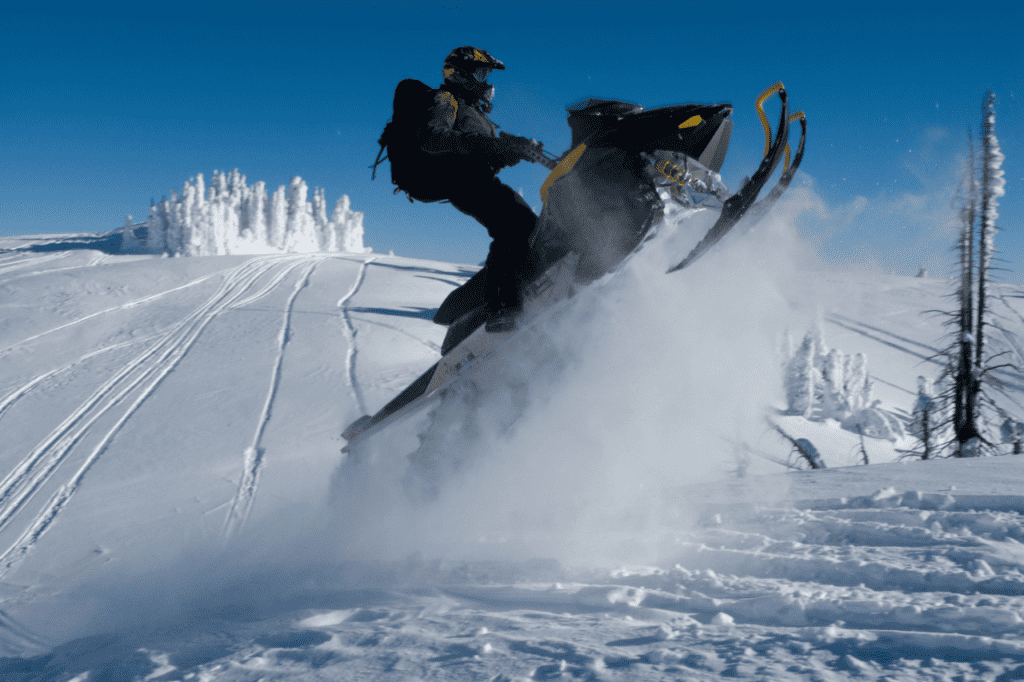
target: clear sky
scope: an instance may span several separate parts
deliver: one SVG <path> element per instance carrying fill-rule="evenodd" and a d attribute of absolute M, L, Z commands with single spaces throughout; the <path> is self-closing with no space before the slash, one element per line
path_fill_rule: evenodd
<path fill-rule="evenodd" d="M 488 246 L 485 230 L 447 205 L 412 204 L 393 194 L 385 163 L 372 184 L 369 171 L 397 81 L 411 76 L 437 86 L 444 56 L 457 45 L 482 46 L 508 66 L 490 78 L 497 91 L 492 118 L 507 131 L 537 138 L 558 154 L 570 143 L 564 106 L 592 96 L 629 100 L 648 107 L 689 102 L 733 102 L 736 127 L 722 177 L 732 189 L 757 166 L 764 138 L 752 105 L 758 93 L 777 79 L 786 84 L 792 106 L 808 113 L 809 137 L 800 185 L 813 190 L 813 210 L 806 213 L 801 227 L 826 255 L 840 261 L 874 261 L 897 273 L 913 274 L 922 263 L 939 269 L 953 237 L 945 223 L 966 149 L 966 127 L 979 130 L 981 98 L 989 88 L 997 94 L 997 131 L 1006 159 L 1007 194 L 1001 203 L 999 246 L 1012 271 L 1024 273 L 1024 11 L 1019 3 L 793 3 L 602 3 L 532 2 L 156 2 L 19 5 L 0 22 L 0 59 L 5 73 L 0 94 L 0 235 L 108 230 L 147 215 L 151 200 L 170 194 L 195 174 L 237 168 L 252 182 L 263 179 L 272 190 L 296 175 L 325 190 L 329 203 L 348 193 L 356 210 L 365 212 L 366 243 L 379 252 L 466 262 L 481 262 Z M 544 169 L 522 163 L 500 176 L 536 206 Z"/>

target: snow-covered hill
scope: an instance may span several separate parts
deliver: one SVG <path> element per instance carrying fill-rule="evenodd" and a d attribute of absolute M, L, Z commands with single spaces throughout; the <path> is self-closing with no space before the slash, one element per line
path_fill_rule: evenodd
<path fill-rule="evenodd" d="M 848 354 L 864 352 L 882 407 L 903 418 L 914 403 L 917 375 L 938 373 L 926 359 L 941 345 L 941 322 L 919 312 L 947 305 L 945 281 L 789 268 L 782 254 L 793 245 L 768 227 L 671 279 L 650 249 L 615 280 L 599 283 L 552 332 L 567 361 L 558 377 L 532 376 L 522 416 L 511 431 L 492 430 L 493 405 L 483 411 L 473 446 L 476 460 L 430 503 L 402 499 L 405 453 L 397 440 L 379 447 L 377 473 L 355 482 L 343 480 L 340 431 L 357 416 L 378 409 L 437 358 L 444 330 L 429 321 L 440 300 L 477 268 L 369 253 L 196 257 L 112 256 L 89 250 L 0 253 L 0 680 L 252 680 L 791 679 L 1020 679 L 1024 665 L 1024 459 L 1012 456 L 969 461 L 897 462 L 896 441 L 867 439 L 870 466 L 858 466 L 859 438 L 834 422 L 775 416 L 792 434 L 814 441 L 831 468 L 798 473 L 771 462 L 789 457 L 789 446 L 764 423 L 765 406 L 785 406 L 777 347 L 786 327 L 800 336 L 822 318 L 826 343 Z M 1006 328 L 1024 335 L 1024 289 L 1001 285 L 998 305 Z M 667 248 L 693 239 L 686 234 L 665 236 Z M 509 371 L 531 366 L 526 350 Z M 994 341 L 1018 354 L 1013 337 Z M 8 238 L 0 250 L 32 242 Z"/>

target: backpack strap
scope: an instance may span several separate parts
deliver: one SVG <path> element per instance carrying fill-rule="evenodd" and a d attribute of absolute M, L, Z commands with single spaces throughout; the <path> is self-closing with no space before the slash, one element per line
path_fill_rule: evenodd
<path fill-rule="evenodd" d="M 371 167 L 372 168 L 371 181 L 375 179 L 376 168 L 385 160 L 389 158 L 385 152 L 387 145 L 388 129 L 386 125 L 384 132 L 378 141 L 380 149 L 374 163 Z"/>

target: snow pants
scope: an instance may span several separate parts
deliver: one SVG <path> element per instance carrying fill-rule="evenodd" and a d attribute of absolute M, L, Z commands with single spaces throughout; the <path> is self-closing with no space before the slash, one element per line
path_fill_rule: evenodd
<path fill-rule="evenodd" d="M 451 204 L 459 211 L 474 218 L 486 228 L 492 240 L 486 262 L 486 295 L 488 310 L 492 312 L 505 308 L 519 308 L 522 303 L 522 292 L 524 269 L 529 252 L 529 238 L 534 229 L 537 217 L 526 201 L 517 192 L 494 177 L 485 177 L 477 181 L 462 183 L 447 197 Z"/>

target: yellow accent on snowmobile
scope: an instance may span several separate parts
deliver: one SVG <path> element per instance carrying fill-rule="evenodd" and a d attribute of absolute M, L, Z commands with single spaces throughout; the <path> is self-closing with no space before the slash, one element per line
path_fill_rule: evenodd
<path fill-rule="evenodd" d="M 540 193 L 543 203 L 547 204 L 548 191 L 553 183 L 565 175 L 570 172 L 581 156 L 586 149 L 586 144 L 580 144 L 563 158 L 552 171 L 540 188 Z"/>
<path fill-rule="evenodd" d="M 767 156 L 771 147 L 772 137 L 772 131 L 763 108 L 764 101 L 774 94 L 784 89 L 782 82 L 777 82 L 760 94 L 756 101 L 756 107 L 765 132 L 766 137 L 765 156 Z"/>
<path fill-rule="evenodd" d="M 679 124 L 678 128 L 680 129 L 694 127 L 700 124 L 703 120 L 700 115 L 694 115 L 694 116 Z"/>
<path fill-rule="evenodd" d="M 772 136 L 771 129 L 765 113 L 763 109 L 763 104 L 766 99 L 772 95 L 784 89 L 784 85 L 779 81 L 764 91 L 757 99 L 756 104 L 757 110 L 765 132 L 766 140 L 765 154 L 767 155 L 770 148 Z M 783 166 L 783 173 L 789 168 L 791 156 L 791 151 L 789 143 L 787 141 Z M 806 120 L 805 112 L 799 111 L 788 117 L 788 124 L 798 120 Z"/>

